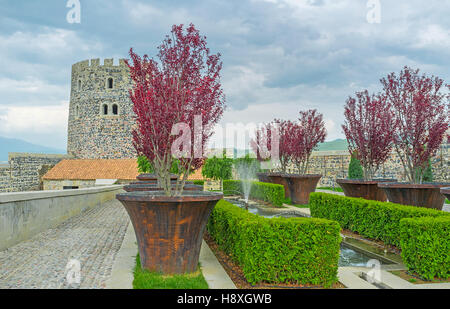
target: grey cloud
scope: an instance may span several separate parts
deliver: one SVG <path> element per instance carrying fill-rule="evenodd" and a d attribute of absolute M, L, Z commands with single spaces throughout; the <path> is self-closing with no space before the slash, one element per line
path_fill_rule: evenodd
<path fill-rule="evenodd" d="M 70 67 L 73 62 L 96 57 L 126 57 L 130 47 L 134 47 L 139 53 L 155 54 L 157 46 L 174 23 L 193 23 L 206 35 L 212 51 L 222 53 L 224 62 L 223 83 L 230 109 L 245 111 L 251 105 L 266 106 L 275 102 L 288 114 L 297 114 L 302 107 L 313 106 L 324 112 L 338 130 L 342 119 L 342 107 L 348 95 L 365 87 L 376 92 L 379 88 L 378 80 L 389 72 L 398 71 L 405 65 L 411 65 L 431 74 L 435 74 L 450 82 L 448 41 L 450 25 L 450 8 L 440 0 L 381 1 L 382 24 L 368 24 L 366 1 L 342 0 L 264 0 L 230 1 L 216 0 L 164 1 L 124 0 L 119 1 L 101 0 L 92 1 L 82 0 L 82 21 L 80 25 L 67 23 L 65 1 L 14 1 L 0 0 L 0 43 L 0 73 L 2 105 L 44 106 L 57 105 L 69 98 Z M 34 94 L 25 86 L 36 86 L 41 90 Z M 277 112 L 268 109 L 267 113 Z"/>

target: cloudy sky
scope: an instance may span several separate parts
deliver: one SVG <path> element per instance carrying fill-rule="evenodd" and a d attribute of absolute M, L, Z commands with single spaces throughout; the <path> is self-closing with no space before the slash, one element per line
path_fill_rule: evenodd
<path fill-rule="evenodd" d="M 156 47 L 170 30 L 171 24 L 195 24 L 208 39 L 209 46 L 213 52 L 220 52 L 224 63 L 222 80 L 227 98 L 228 108 L 223 118 L 223 124 L 231 122 L 256 123 L 278 118 L 295 119 L 301 109 L 316 108 L 325 115 L 329 140 L 344 137 L 341 129 L 343 106 L 347 97 L 357 91 L 367 88 L 372 91 L 380 91 L 379 79 L 393 71 L 399 72 L 405 64 L 450 81 L 450 1 L 446 0 L 259 0 L 94 0 L 81 0 L 81 23 L 68 23 L 66 16 L 70 9 L 66 7 L 68 0 L 22 1 L 0 0 L 0 136 L 23 139 L 34 143 L 65 149 L 66 138 L 71 67 L 72 63 L 91 58 L 125 58 L 131 46 L 141 53 L 155 54 Z M 381 4 L 378 16 L 377 3 Z"/>

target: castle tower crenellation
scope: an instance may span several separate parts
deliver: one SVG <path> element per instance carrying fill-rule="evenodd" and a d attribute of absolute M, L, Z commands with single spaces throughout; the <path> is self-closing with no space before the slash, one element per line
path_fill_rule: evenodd
<path fill-rule="evenodd" d="M 71 78 L 71 90 L 68 129 L 68 153 L 76 158 L 91 159 L 97 158 L 104 159 L 132 158 L 136 156 L 132 143 L 132 130 L 134 123 L 134 114 L 129 96 L 129 90 L 132 86 L 128 68 L 123 59 L 119 59 L 119 65 L 114 65 L 114 59 L 106 59 L 102 62 L 98 59 L 90 59 L 73 64 Z"/>

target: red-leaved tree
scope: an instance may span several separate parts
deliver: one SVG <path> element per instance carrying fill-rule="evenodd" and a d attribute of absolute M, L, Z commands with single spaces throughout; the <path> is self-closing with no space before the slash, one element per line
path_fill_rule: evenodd
<path fill-rule="evenodd" d="M 279 157 L 279 152 L 276 153 L 277 149 L 272 149 L 272 147 L 279 147 L 279 133 L 277 128 L 273 122 L 269 123 L 263 124 L 256 129 L 255 134 L 255 138 L 250 141 L 250 145 L 256 155 L 257 160 L 261 162 L 268 162 L 273 159 L 276 161 Z M 272 157 L 275 151 L 276 159 Z"/>
<path fill-rule="evenodd" d="M 290 145 L 289 147 L 292 161 L 297 168 L 299 174 L 303 175 L 307 173 L 312 152 L 315 150 L 319 143 L 324 143 L 327 133 L 324 120 L 323 119 L 323 115 L 314 109 L 313 110 L 301 111 L 300 112 L 299 118 L 297 123 L 292 123 L 290 131 L 290 137 L 288 140 Z"/>
<path fill-rule="evenodd" d="M 394 118 L 396 122 L 396 128 L 394 136 L 394 148 L 398 155 L 402 163 L 408 179 L 411 183 L 419 184 L 423 182 L 423 177 L 429 161 L 431 157 L 435 155 L 441 144 L 449 127 L 448 121 L 449 105 L 445 100 L 446 95 L 440 91 L 443 85 L 443 80 L 437 77 L 433 76 L 420 75 L 418 69 L 414 70 L 408 67 L 404 67 L 400 74 L 391 73 L 385 78 L 381 79 L 385 95 L 389 103 L 393 105 Z"/>
<path fill-rule="evenodd" d="M 257 129 L 256 134 L 256 142 L 251 140 L 251 145 L 257 156 L 258 160 L 262 161 L 266 160 L 268 153 L 271 149 L 267 146 L 272 144 L 271 129 L 276 128 L 278 143 L 278 155 L 281 171 L 286 173 L 290 163 L 294 164 L 297 168 L 300 174 L 306 174 L 311 155 L 313 151 L 319 143 L 324 142 L 326 135 L 325 124 L 323 120 L 323 115 L 314 110 L 301 111 L 298 121 L 294 121 L 277 119 L 261 128 Z"/>
<path fill-rule="evenodd" d="M 350 154 L 356 154 L 363 167 L 364 173 L 364 180 L 372 180 L 379 168 L 387 159 L 392 151 L 395 128 L 395 121 L 392 114 L 391 105 L 384 95 L 370 95 L 367 90 L 356 93 L 356 98 L 349 97 L 346 103 L 344 115 L 346 120 L 342 126 L 348 142 Z"/>
<path fill-rule="evenodd" d="M 263 162 L 267 161 L 270 157 L 270 124 L 264 124 L 255 129 L 255 138 L 250 141 L 250 145 L 255 154 L 258 161 Z"/>
<path fill-rule="evenodd" d="M 292 144 L 291 139 L 292 141 L 292 133 L 294 126 L 293 122 L 287 120 L 275 119 L 272 124 L 278 128 L 279 136 L 279 156 L 280 168 L 283 173 L 286 173 L 289 163 L 292 162 L 292 149 L 291 151 Z"/>
<path fill-rule="evenodd" d="M 200 35 L 199 31 L 191 24 L 184 32 L 183 25 L 175 25 L 158 48 L 157 61 L 147 55 L 140 57 L 130 48 L 131 65 L 128 61 L 133 86 L 129 95 L 134 105 L 137 127 L 133 134 L 133 142 L 138 154 L 146 156 L 153 165 L 160 184 L 168 196 L 180 195 L 183 188 L 189 172 L 198 168 L 203 164 L 203 149 L 212 133 L 213 126 L 217 123 L 222 115 L 225 105 L 225 100 L 220 81 L 220 73 L 222 66 L 220 59 L 220 54 L 211 54 L 207 46 L 206 37 Z M 179 170 L 181 176 L 174 191 L 171 187 L 170 171 L 174 157 L 172 151 L 174 147 L 184 155 L 179 158 Z M 185 142 L 179 144 L 180 139 Z"/>

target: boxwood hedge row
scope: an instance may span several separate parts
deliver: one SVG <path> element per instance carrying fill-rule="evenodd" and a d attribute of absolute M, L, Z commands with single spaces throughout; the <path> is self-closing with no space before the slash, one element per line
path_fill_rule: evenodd
<path fill-rule="evenodd" d="M 447 216 L 443 217 L 436 217 L 410 218 L 402 219 L 400 223 L 400 245 L 402 249 L 402 258 L 404 263 L 410 271 L 415 272 L 425 279 L 430 280 L 434 279 L 435 277 L 447 279 L 450 278 L 450 217 Z"/>
<path fill-rule="evenodd" d="M 450 214 L 445 212 L 420 207 L 408 206 L 386 202 L 380 202 L 358 198 L 354 198 L 324 193 L 312 193 L 310 197 L 310 210 L 313 217 L 330 219 L 339 222 L 342 228 L 351 230 L 369 238 L 381 240 L 387 244 L 400 246 L 400 220 L 404 218 L 433 217 L 449 216 Z"/>
<path fill-rule="evenodd" d="M 322 193 L 312 193 L 310 199 L 310 210 L 313 217 L 330 219 L 339 222 L 342 228 L 356 232 L 365 237 L 381 240 L 385 243 L 396 245 L 402 249 L 402 259 L 409 270 L 417 273 L 425 279 L 431 279 L 435 277 L 448 278 L 450 270 L 450 261 L 449 257 L 450 247 L 450 214 L 442 211 L 420 207 L 408 206 L 386 202 L 381 202 Z"/>
<path fill-rule="evenodd" d="M 194 185 L 202 185 L 203 186 L 205 182 L 204 180 L 194 180 L 192 181 Z"/>
<path fill-rule="evenodd" d="M 252 182 L 251 187 L 250 194 L 250 198 L 251 198 L 268 202 L 276 206 L 282 206 L 285 201 L 284 189 L 282 185 L 268 183 L 258 182 Z M 238 193 L 244 194 L 243 193 L 242 181 L 238 180 L 224 180 L 223 185 L 223 190 L 225 195 L 234 195 Z"/>
<path fill-rule="evenodd" d="M 291 283 L 321 285 L 328 287 L 337 281 L 337 273 L 341 238 L 339 224 L 330 220 L 307 218 L 280 218 L 268 219 L 248 212 L 228 202 L 222 200 L 216 206 L 211 216 L 207 226 L 209 233 L 223 251 L 230 255 L 242 268 L 246 279 L 252 284 L 263 282 L 270 283 Z"/>

